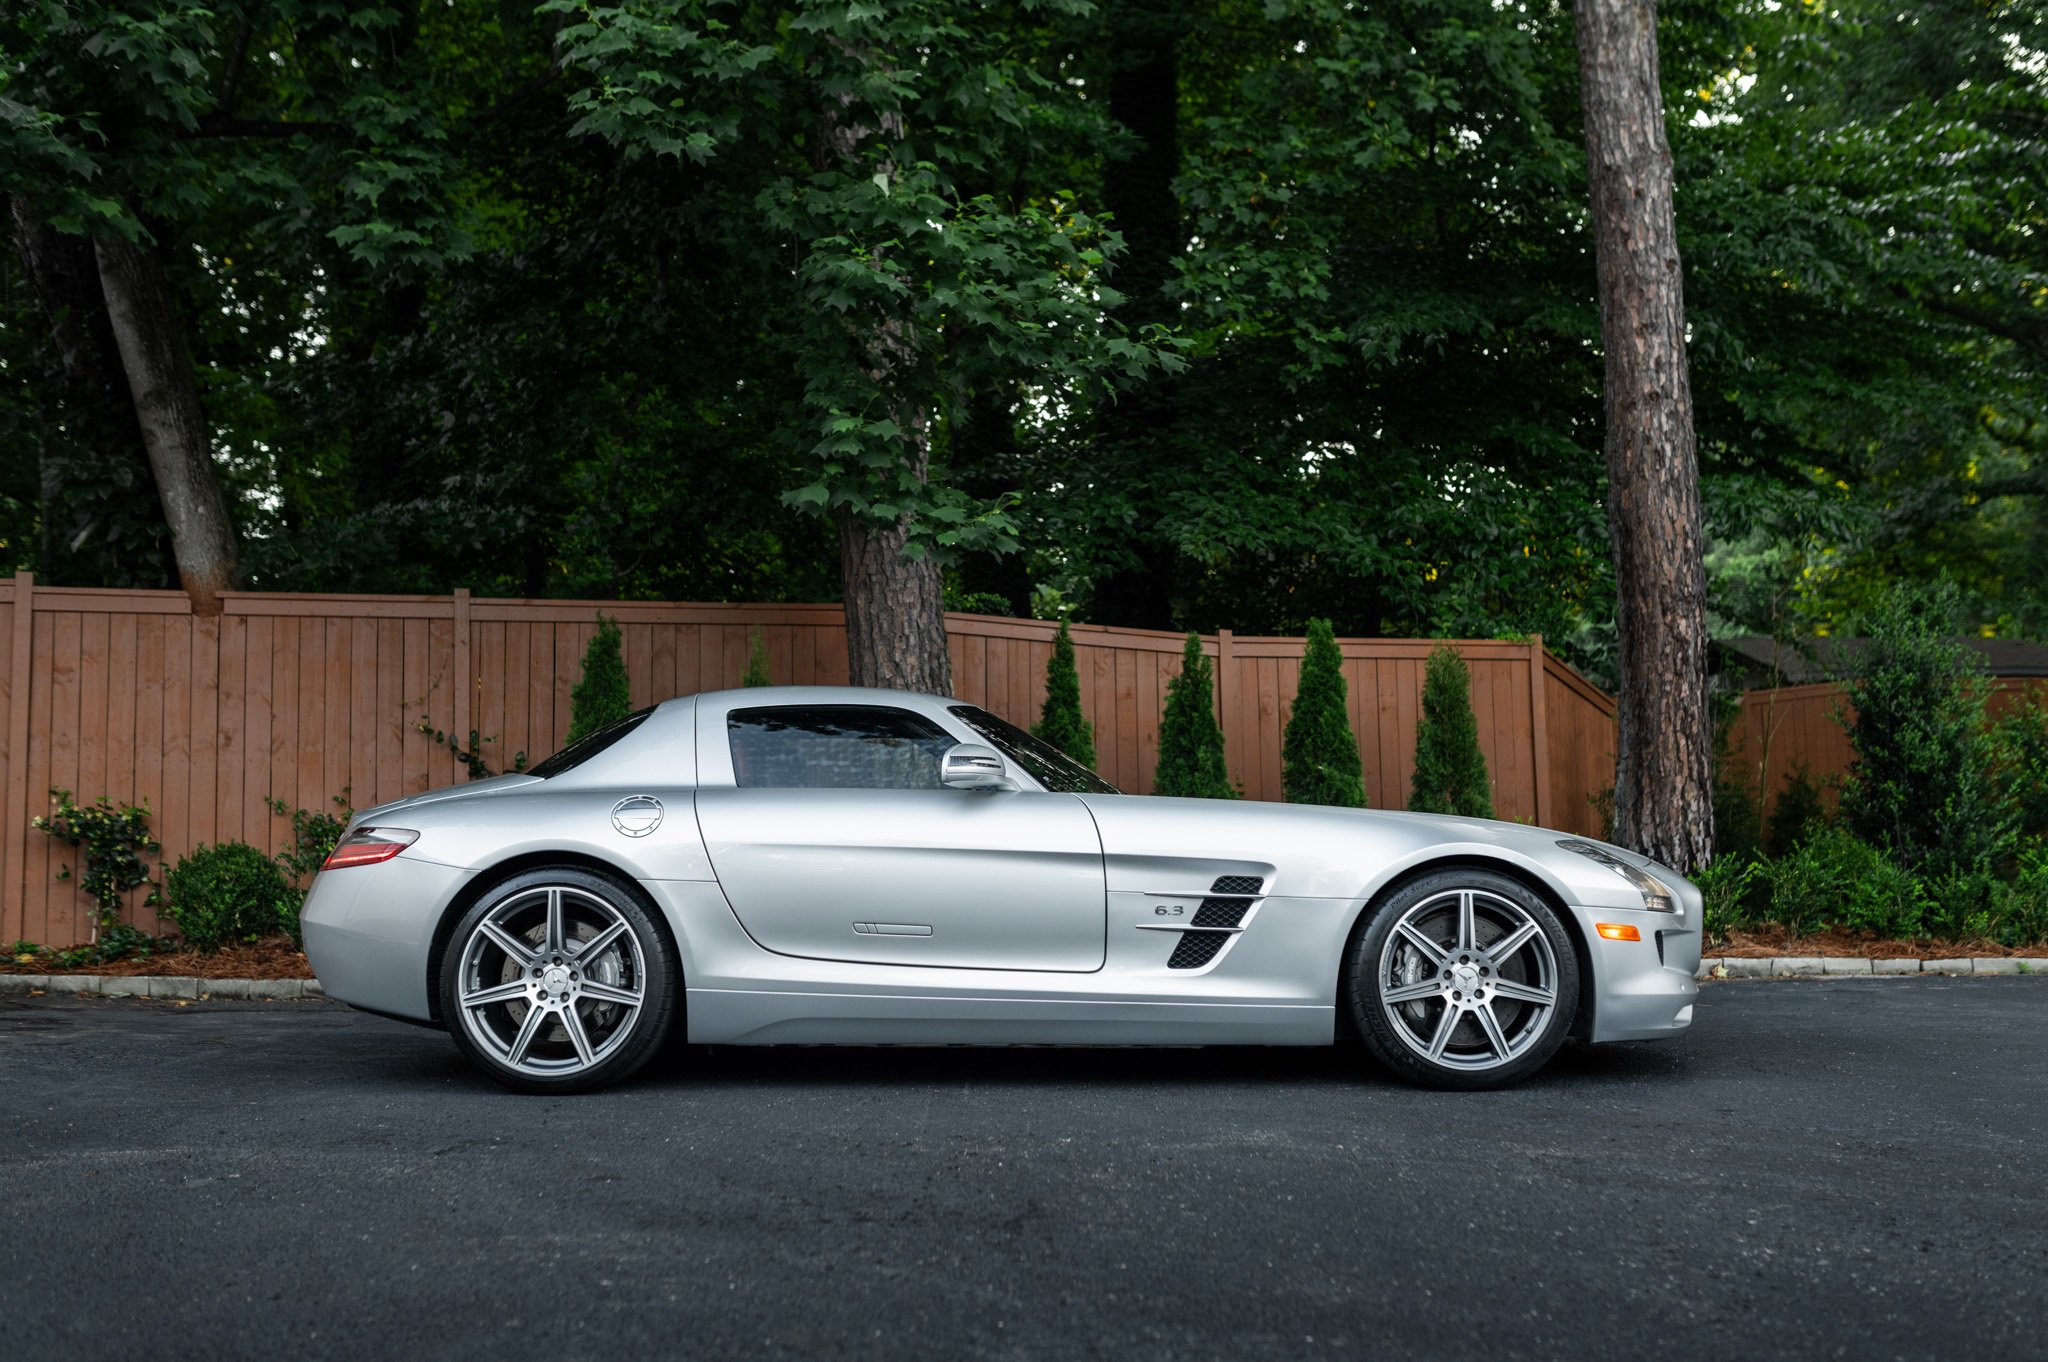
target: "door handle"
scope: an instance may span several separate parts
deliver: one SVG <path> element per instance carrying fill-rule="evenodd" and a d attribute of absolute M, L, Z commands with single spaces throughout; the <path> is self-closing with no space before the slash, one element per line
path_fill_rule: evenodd
<path fill-rule="evenodd" d="M 865 935 L 928 937 L 933 936 L 933 928 L 929 925 L 863 922 L 852 923 L 855 933 Z"/>

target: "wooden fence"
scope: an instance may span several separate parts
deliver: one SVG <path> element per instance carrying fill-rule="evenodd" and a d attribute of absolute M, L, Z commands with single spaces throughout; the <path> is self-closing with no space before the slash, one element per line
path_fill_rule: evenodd
<path fill-rule="evenodd" d="M 415 728 L 421 718 L 450 733 L 485 735 L 484 758 L 501 770 L 518 751 L 536 759 L 556 749 L 570 722 L 570 694 L 599 608 L 620 620 L 634 704 L 738 684 L 755 627 L 761 628 L 778 684 L 843 684 L 848 676 L 843 615 L 838 605 L 723 605 L 490 600 L 473 598 L 228 594 L 220 617 L 195 618 L 183 593 L 42 588 L 26 573 L 0 584 L 0 639 L 12 640 L 11 661 L 0 668 L 5 744 L 0 750 L 0 937 L 66 944 L 87 934 L 90 916 L 74 881 L 55 878 L 76 854 L 29 826 L 57 786 L 85 801 L 147 802 L 167 862 L 201 844 L 237 838 L 275 852 L 289 842 L 289 822 L 266 807 L 266 797 L 317 810 L 345 791 L 357 808 L 460 780 L 454 753 Z M 1613 703 L 1544 650 L 1540 642 L 1461 642 L 1500 816 L 1597 833 L 1588 795 L 1612 784 Z M 1127 791 L 1149 791 L 1167 680 L 1178 671 L 1183 638 L 1173 633 L 1075 626 L 1084 708 L 1095 726 L 1101 772 Z M 1249 799 L 1281 799 L 1280 750 L 1303 647 L 1301 639 L 1235 637 L 1228 630 L 1203 641 L 1217 665 L 1219 703 L 1231 773 Z M 1371 803 L 1400 808 L 1408 793 L 1426 640 L 1348 640 L 1341 643 Z M 956 694 L 1022 724 L 1037 717 L 1054 626 L 1045 622 L 950 614 L 948 621 Z"/>
<path fill-rule="evenodd" d="M 1802 765 L 1822 786 L 1823 801 L 1832 808 L 1838 799 L 1838 777 L 1848 770 L 1853 755 L 1846 730 L 1835 714 L 1849 711 L 1841 683 L 1821 682 L 1745 692 L 1726 756 L 1760 794 L 1764 817 L 1768 817 L 1791 774 Z M 2048 680 L 2037 678 L 1988 678 L 1987 713 L 1996 720 L 2048 686 Z"/>

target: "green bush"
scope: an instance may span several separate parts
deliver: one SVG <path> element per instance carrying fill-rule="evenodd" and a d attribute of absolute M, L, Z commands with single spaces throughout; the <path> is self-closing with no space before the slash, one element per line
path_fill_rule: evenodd
<path fill-rule="evenodd" d="M 1796 762 L 1786 775 L 1768 822 L 1766 847 L 1773 856 L 1787 855 L 1803 842 L 1827 826 L 1827 820 L 1821 785 L 1803 759 Z"/>
<path fill-rule="evenodd" d="M 2008 887 L 1987 869 L 1976 868 L 1952 871 L 1923 879 L 1921 885 L 1926 907 L 1925 927 L 1928 933 L 1952 939 L 1972 939 L 1992 936 L 2011 899 Z"/>
<path fill-rule="evenodd" d="M 599 612 L 597 630 L 589 642 L 583 661 L 582 675 L 571 694 L 571 727 L 563 743 L 565 747 L 626 717 L 630 712 L 629 684 L 622 648 L 622 634 L 616 622 Z"/>
<path fill-rule="evenodd" d="M 1470 701 L 1470 678 L 1467 666 L 1455 648 L 1443 643 L 1432 650 L 1426 663 L 1411 796 L 1408 802 L 1409 810 L 1486 818 L 1494 817 L 1490 779 Z"/>
<path fill-rule="evenodd" d="M 1992 932 L 2004 945 L 2019 946 L 2048 942 L 2048 843 L 2037 843 L 2020 856 L 2014 880 L 2003 886 Z"/>
<path fill-rule="evenodd" d="M 1920 882 L 1885 851 L 1841 829 L 1827 829 L 1798 846 L 1792 853 L 1768 864 L 1769 894 L 1763 916 L 1796 935 L 1832 927 L 1872 932 L 1885 937 L 1911 937 L 1923 933 L 1930 907 Z"/>
<path fill-rule="evenodd" d="M 228 842 L 213 846 L 202 845 L 175 864 L 167 874 L 168 912 L 184 941 L 193 948 L 208 953 L 224 945 L 254 941 L 282 929 L 286 914 L 296 919 L 296 900 L 278 865 L 260 849 L 241 842 Z"/>
<path fill-rule="evenodd" d="M 2033 839 L 2048 837 L 2048 691 L 2036 690 L 2028 701 L 1999 723 L 1994 730 L 2001 793 L 2019 830 Z"/>
<path fill-rule="evenodd" d="M 1283 786 L 1287 802 L 1357 808 L 1366 807 L 1367 799 L 1359 750 L 1348 719 L 1347 686 L 1342 670 L 1342 657 L 1329 619 L 1310 619 L 1297 692 L 1283 738 Z"/>
<path fill-rule="evenodd" d="M 1077 661 L 1068 622 L 1063 618 L 1059 624 L 1046 674 L 1046 697 L 1039 722 L 1032 727 L 1033 734 L 1090 769 L 1095 768 L 1096 758 L 1092 726 L 1085 717 L 1082 707 Z"/>
<path fill-rule="evenodd" d="M 1957 588 L 1945 582 L 1931 589 L 1902 584 L 1889 591 L 1872 622 L 1861 674 L 1844 687 L 1853 711 L 1844 721 L 1854 753 L 1840 805 L 1844 825 L 1866 842 L 1890 848 L 1904 869 L 1933 879 L 1987 870 L 2008 846 L 2011 818 L 1996 789 L 1994 745 L 1986 729 L 1975 655 L 1948 635 L 1960 610 Z"/>
<path fill-rule="evenodd" d="M 1754 927 L 1766 915 L 1770 886 L 1770 863 L 1755 854 L 1739 852 L 1718 856 L 1693 877 L 1703 896 L 1703 932 L 1708 939 L 1722 938 L 1730 929 Z"/>
<path fill-rule="evenodd" d="M 1154 781 L 1155 795 L 1232 799 L 1238 797 L 1228 778 L 1222 734 L 1214 710 L 1212 664 L 1202 651 L 1199 635 L 1190 632 L 1184 646 L 1182 669 L 1169 683 L 1159 741 L 1159 754 Z"/>

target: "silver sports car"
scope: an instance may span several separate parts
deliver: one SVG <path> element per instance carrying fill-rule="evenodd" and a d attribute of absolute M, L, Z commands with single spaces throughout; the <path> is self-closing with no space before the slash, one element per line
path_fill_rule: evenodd
<path fill-rule="evenodd" d="M 360 813 L 318 875 L 302 913 L 306 951 L 328 993 L 362 1009 L 445 1027 L 466 1056 L 508 1086 L 537 1093 L 591 1090 L 632 1074 L 675 1032 L 698 1044 L 1327 1044 L 1352 1036 L 1392 1070 L 1429 1086 L 1484 1089 L 1530 1075 L 1571 1035 L 1594 1042 L 1667 1038 L 1692 1021 L 1702 899 L 1687 879 L 1622 849 L 1524 825 L 1383 811 L 1130 796 L 994 714 L 945 698 L 857 688 L 766 688 L 685 696 L 637 713 L 522 773 L 415 796 Z"/>

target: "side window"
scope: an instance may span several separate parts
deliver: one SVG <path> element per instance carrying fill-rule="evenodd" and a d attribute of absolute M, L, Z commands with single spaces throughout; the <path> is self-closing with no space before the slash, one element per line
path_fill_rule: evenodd
<path fill-rule="evenodd" d="M 940 757 L 956 740 L 932 722 L 909 711 L 881 706 L 784 706 L 732 710 L 728 717 L 728 734 L 737 786 L 743 787 L 792 788 L 940 789 Z"/>

